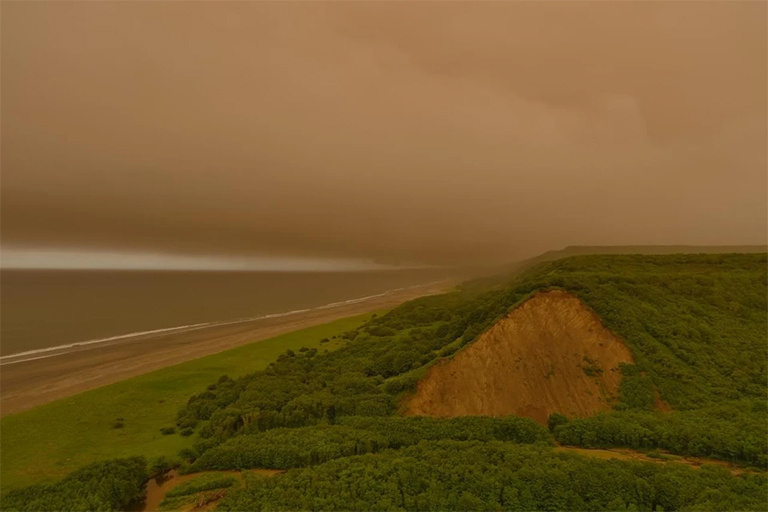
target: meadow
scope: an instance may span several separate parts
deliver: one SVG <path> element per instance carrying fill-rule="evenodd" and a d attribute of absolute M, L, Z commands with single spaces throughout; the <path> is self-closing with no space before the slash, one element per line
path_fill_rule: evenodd
<path fill-rule="evenodd" d="M 0 419 L 0 483 L 3 491 L 27 485 L 56 480 L 84 465 L 113 458 L 144 456 L 148 458 L 173 457 L 181 449 L 189 444 L 189 439 L 179 435 L 163 435 L 159 429 L 173 426 L 176 411 L 186 403 L 190 395 L 224 375 L 235 377 L 264 368 L 286 350 L 308 347 L 332 351 L 342 344 L 334 336 L 356 328 L 372 317 L 369 313 L 290 333 L 177 365 L 79 394 Z M 319 343 L 324 338 L 331 340 L 326 343 Z"/>

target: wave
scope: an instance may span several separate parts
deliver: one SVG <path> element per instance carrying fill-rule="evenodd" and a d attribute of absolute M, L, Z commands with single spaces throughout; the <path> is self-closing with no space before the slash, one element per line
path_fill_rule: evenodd
<path fill-rule="evenodd" d="M 331 303 L 311 308 L 298 309 L 286 312 L 267 314 L 258 316 L 222 321 L 213 321 L 130 333 L 103 338 L 53 346 L 0 356 L 0 366 L 2 366 L 57 356 L 68 353 L 71 349 L 140 337 L 162 333 L 170 333 L 176 331 L 189 331 L 256 321 L 283 317 L 317 310 L 321 310 L 353 304 L 384 296 L 400 291 L 428 286 L 447 281 L 446 279 L 432 282 L 387 290 L 381 293 Z M 45 354 L 35 357 L 31 357 L 39 354 Z"/>

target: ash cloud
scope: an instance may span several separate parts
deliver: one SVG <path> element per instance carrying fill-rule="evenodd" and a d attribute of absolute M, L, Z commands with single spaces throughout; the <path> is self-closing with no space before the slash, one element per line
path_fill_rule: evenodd
<path fill-rule="evenodd" d="M 766 243 L 768 196 L 766 172 L 766 4 L 757 2 L 562 2 L 402 3 L 142 2 L 4 2 L 2 8 L 2 241 L 4 245 L 216 255 L 301 255 L 441 264 L 476 264 L 502 262 L 565 245 Z"/>

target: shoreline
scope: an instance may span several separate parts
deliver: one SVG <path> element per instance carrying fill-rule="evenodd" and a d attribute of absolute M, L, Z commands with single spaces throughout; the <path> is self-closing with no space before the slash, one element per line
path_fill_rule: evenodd
<path fill-rule="evenodd" d="M 260 320 L 290 316 L 317 310 L 329 309 L 350 304 L 355 304 L 403 291 L 428 287 L 448 283 L 451 279 L 444 279 L 437 281 L 392 289 L 379 293 L 326 304 L 314 307 L 300 309 L 284 312 L 270 313 L 252 317 L 246 317 L 197 323 L 178 326 L 173 326 L 116 335 L 102 338 L 86 340 L 29 350 L 0 356 L 0 367 L 43 358 L 59 356 L 67 353 L 87 349 L 92 345 L 105 344 L 112 342 L 123 342 L 152 335 L 158 335 L 162 333 L 183 332 L 188 332 L 193 330 L 254 322 Z M 36 354 L 48 354 L 41 356 Z"/>
<path fill-rule="evenodd" d="M 391 290 L 379 294 L 328 304 L 314 308 L 243 319 L 175 327 L 71 344 L 8 355 L 0 359 L 0 417 L 19 412 L 62 398 L 156 370 L 297 330 L 329 322 L 337 319 L 390 308 L 418 297 L 442 293 L 455 284 L 455 280 L 445 280 Z"/>

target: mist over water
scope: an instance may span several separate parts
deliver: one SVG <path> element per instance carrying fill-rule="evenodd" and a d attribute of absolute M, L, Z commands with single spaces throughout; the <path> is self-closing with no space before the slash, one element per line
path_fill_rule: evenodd
<path fill-rule="evenodd" d="M 768 131 L 768 37 L 765 2 L 3 2 L 0 51 L 2 60 L 2 240 L 5 267 L 80 268 L 334 270 L 384 267 L 501 265 L 567 245 L 719 245 L 766 244 L 768 234 Z M 346 274 L 31 272 L 2 272 L 2 353 L 168 327 L 308 308 L 435 279 L 446 270 L 395 271 Z"/>
<path fill-rule="evenodd" d="M 445 269 L 422 269 L 418 270 L 357 272 L 178 272 L 154 271 L 5 270 L 1 271 L 2 288 L 0 292 L 0 356 L 60 345 L 145 331 L 206 322 L 223 321 L 318 307 L 331 303 L 369 296 L 393 289 L 431 282 L 455 276 L 458 271 Z"/>
<path fill-rule="evenodd" d="M 768 52 L 765 2 L 507 2 L 4 2 L 2 21 L 2 243 L 32 248 L 151 252 L 218 257 L 291 256 L 372 260 L 391 264 L 474 265 L 503 263 L 567 245 L 766 244 L 768 105 L 766 94 Z"/>

